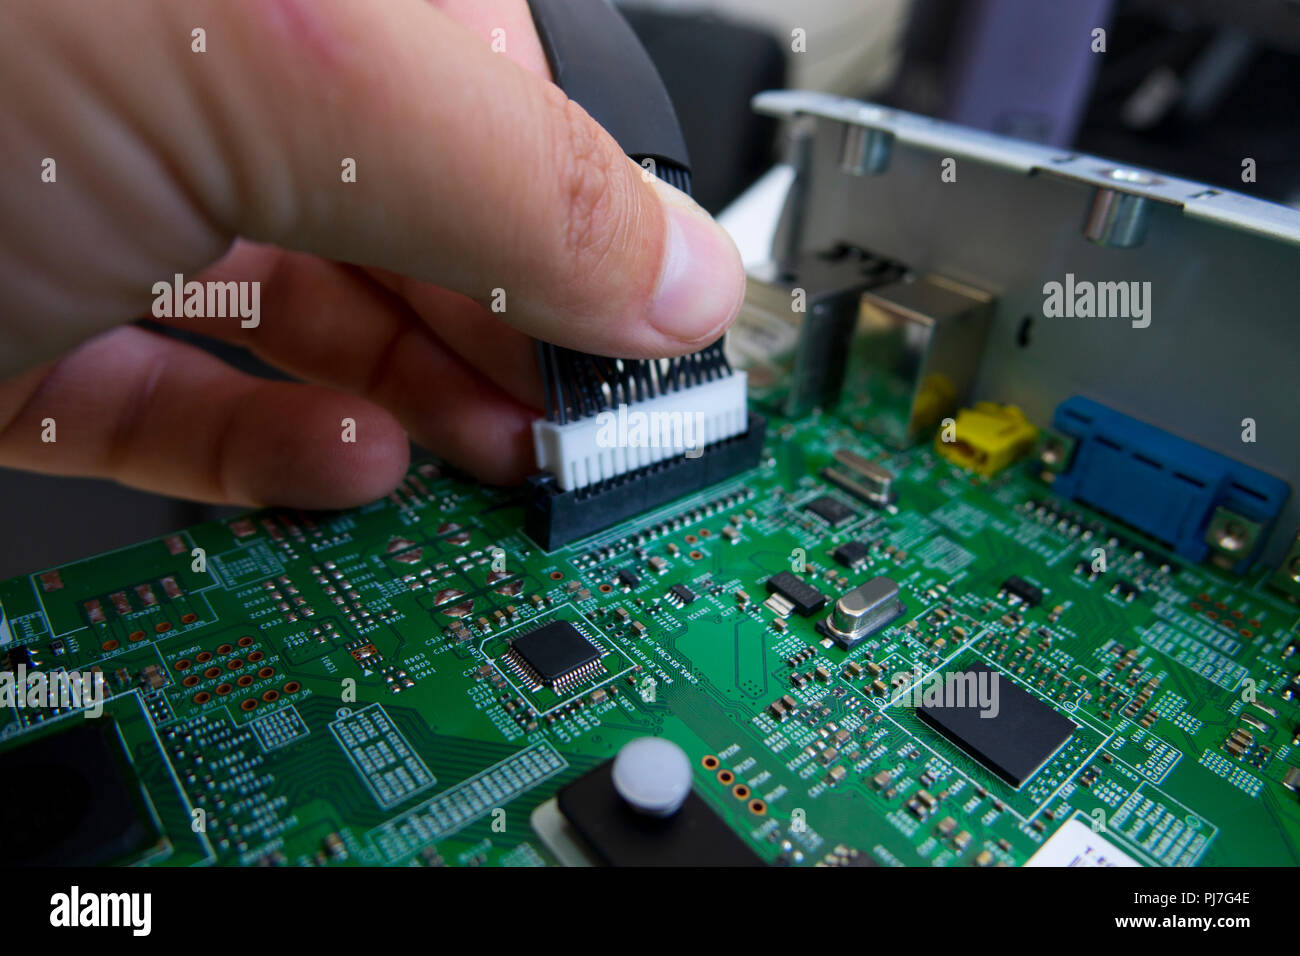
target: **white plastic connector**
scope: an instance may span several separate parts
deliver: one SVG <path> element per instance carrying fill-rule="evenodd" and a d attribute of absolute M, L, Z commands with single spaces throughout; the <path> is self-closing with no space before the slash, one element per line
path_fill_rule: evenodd
<path fill-rule="evenodd" d="M 561 489 L 568 492 L 676 456 L 694 456 L 713 443 L 744 433 L 748 423 L 746 374 L 738 370 L 730 376 L 601 413 L 593 417 L 561 425 L 543 419 L 533 422 L 534 440 L 539 469 L 554 474 Z"/>

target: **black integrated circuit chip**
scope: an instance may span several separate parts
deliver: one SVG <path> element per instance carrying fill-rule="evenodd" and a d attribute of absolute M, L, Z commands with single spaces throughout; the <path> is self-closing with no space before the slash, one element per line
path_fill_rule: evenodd
<path fill-rule="evenodd" d="M 557 619 L 515 639 L 506 655 L 516 671 L 534 686 L 557 687 L 561 688 L 588 674 L 599 662 L 602 653 L 571 622 Z"/>
<path fill-rule="evenodd" d="M 0 779 L 8 784 L 0 795 L 0 864 L 30 866 L 68 865 L 93 866 L 134 863 L 159 842 L 160 834 L 149 811 L 114 720 L 106 717 L 93 720 L 74 719 L 68 728 L 38 737 L 0 754 Z"/>
<path fill-rule="evenodd" d="M 983 765 L 1016 787 L 1022 786 L 1066 741 L 1078 725 L 985 664 L 977 664 L 963 671 L 946 675 L 943 685 L 942 701 L 930 700 L 931 694 L 925 691 L 916 712 L 921 719 L 974 757 Z"/>
<path fill-rule="evenodd" d="M 823 495 L 805 504 L 805 509 L 818 516 L 833 528 L 838 528 L 850 522 L 857 516 L 857 512 L 830 495 Z"/>
<path fill-rule="evenodd" d="M 688 587 L 682 584 L 676 584 L 669 589 L 669 593 L 675 601 L 684 607 L 689 605 L 697 599 L 697 595 Z"/>
<path fill-rule="evenodd" d="M 629 589 L 634 589 L 639 584 L 640 580 L 639 575 L 629 568 L 623 568 L 618 571 L 616 576 L 620 585 Z"/>
<path fill-rule="evenodd" d="M 803 581 L 791 572 L 783 571 L 769 578 L 765 584 L 769 593 L 775 593 L 786 599 L 801 616 L 808 616 L 818 611 L 826 604 L 827 598 L 820 591 Z"/>
<path fill-rule="evenodd" d="M 870 553 L 869 545 L 859 541 L 848 541 L 838 546 L 833 553 L 833 558 L 840 564 L 853 570 L 858 569 L 866 563 Z"/>
<path fill-rule="evenodd" d="M 1004 581 L 1001 588 L 1002 591 L 1017 598 L 1029 607 L 1035 607 L 1042 602 L 1043 592 L 1041 588 L 1017 576 L 1011 576 Z"/>

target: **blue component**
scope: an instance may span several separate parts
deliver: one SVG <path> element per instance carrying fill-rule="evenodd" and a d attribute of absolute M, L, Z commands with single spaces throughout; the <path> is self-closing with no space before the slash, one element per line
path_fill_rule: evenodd
<path fill-rule="evenodd" d="M 1077 395 L 1058 405 L 1054 418 L 1054 429 L 1077 442 L 1069 468 L 1054 479 L 1053 492 L 1086 504 L 1124 522 L 1174 550 L 1179 555 L 1198 564 L 1211 551 L 1204 539 L 1215 509 L 1221 506 L 1264 527 L 1254 552 L 1261 548 L 1270 526 L 1281 510 L 1290 492 L 1287 482 Z M 1253 553 L 1239 563 L 1236 570 L 1243 571 L 1255 557 Z"/>

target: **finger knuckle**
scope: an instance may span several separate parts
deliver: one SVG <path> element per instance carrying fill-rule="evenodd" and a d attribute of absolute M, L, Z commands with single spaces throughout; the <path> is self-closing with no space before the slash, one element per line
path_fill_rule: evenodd
<path fill-rule="evenodd" d="M 563 245 L 572 269 L 570 279 L 587 278 L 607 264 L 618 249 L 627 229 L 627 200 L 620 175 L 621 156 L 603 132 L 578 105 L 566 99 L 560 108 L 560 132 L 556 140 L 559 197 L 564 206 Z"/>

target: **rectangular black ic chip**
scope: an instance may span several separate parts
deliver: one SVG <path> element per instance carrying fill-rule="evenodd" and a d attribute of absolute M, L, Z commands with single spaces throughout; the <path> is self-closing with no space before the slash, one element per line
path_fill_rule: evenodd
<path fill-rule="evenodd" d="M 689 605 L 695 601 L 698 596 L 688 587 L 681 584 L 676 584 L 671 587 L 669 593 L 683 606 Z"/>
<path fill-rule="evenodd" d="M 853 570 L 857 569 L 865 563 L 870 553 L 869 545 L 859 541 L 848 541 L 837 547 L 833 553 L 834 559 L 840 564 Z"/>
<path fill-rule="evenodd" d="M 777 593 L 788 601 L 801 616 L 809 616 L 822 608 L 827 600 L 826 596 L 790 572 L 784 570 L 768 579 L 766 586 L 769 593 Z"/>
<path fill-rule="evenodd" d="M 857 516 L 856 512 L 832 496 L 824 495 L 813 500 L 803 507 L 824 520 L 833 528 L 838 528 L 851 521 Z"/>
<path fill-rule="evenodd" d="M 1017 598 L 1030 607 L 1036 607 L 1043 600 L 1043 592 L 1041 588 L 1017 576 L 1008 577 L 1003 583 L 1001 590 Z"/>
<path fill-rule="evenodd" d="M 556 620 L 518 638 L 511 645 L 509 654 L 517 664 L 522 664 L 529 677 L 535 676 L 536 682 L 545 686 L 552 686 L 569 676 L 582 671 L 599 661 L 601 652 L 568 621 Z"/>
<path fill-rule="evenodd" d="M 999 776 L 1016 787 L 1021 786 L 1068 740 L 1076 724 L 1002 675 L 983 664 L 977 664 L 963 671 L 946 675 L 943 685 L 922 685 L 922 701 L 916 712 L 919 717 Z"/>
<path fill-rule="evenodd" d="M 7 785 L 0 793 L 0 866 L 93 866 L 134 863 L 157 844 L 160 836 L 114 719 L 107 716 L 92 720 L 74 718 L 61 722 L 63 729 L 21 742 L 0 754 L 0 777 Z"/>

